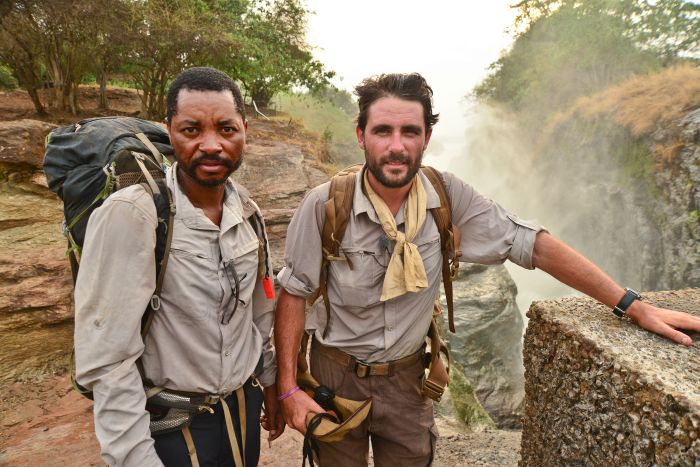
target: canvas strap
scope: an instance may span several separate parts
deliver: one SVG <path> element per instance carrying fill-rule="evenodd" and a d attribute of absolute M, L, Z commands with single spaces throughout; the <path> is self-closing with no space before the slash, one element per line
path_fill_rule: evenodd
<path fill-rule="evenodd" d="M 235 391 L 238 403 L 240 427 L 243 452 L 242 452 L 238 445 L 235 434 L 232 417 L 227 402 L 222 398 L 220 401 L 224 413 L 227 431 L 236 467 L 244 467 L 245 450 L 246 440 L 246 422 L 245 399 L 243 387 L 240 387 Z"/>
<path fill-rule="evenodd" d="M 163 163 L 163 156 L 151 141 L 147 137 L 144 133 L 136 133 L 135 135 L 151 152 L 155 158 L 156 161 L 161 164 Z"/>
<path fill-rule="evenodd" d="M 188 451 L 192 465 L 192 467 L 198 467 L 200 466 L 197 455 L 196 450 L 192 436 L 188 426 L 187 426 L 182 429 L 182 431 Z"/>

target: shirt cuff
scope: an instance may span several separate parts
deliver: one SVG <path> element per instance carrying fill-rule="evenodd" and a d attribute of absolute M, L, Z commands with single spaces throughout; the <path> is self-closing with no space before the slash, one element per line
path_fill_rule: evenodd
<path fill-rule="evenodd" d="M 307 299 L 314 291 L 303 282 L 294 276 L 290 266 L 285 266 L 280 271 L 277 276 L 278 283 L 286 292 L 292 295 Z"/>
<path fill-rule="evenodd" d="M 507 259 L 524 268 L 531 270 L 535 268 L 532 261 L 532 257 L 536 236 L 541 231 L 547 231 L 543 227 L 521 219 L 508 213 L 507 217 L 516 224 L 516 231 L 511 250 Z"/>

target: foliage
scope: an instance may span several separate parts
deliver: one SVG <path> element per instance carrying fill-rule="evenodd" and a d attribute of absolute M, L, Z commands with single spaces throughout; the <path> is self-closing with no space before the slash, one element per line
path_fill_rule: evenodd
<path fill-rule="evenodd" d="M 314 60 L 305 39 L 305 23 L 307 12 L 298 0 L 98 0 L 87 2 L 72 0 L 6 0 L 0 3 L 0 62 L 8 65 L 19 84 L 27 89 L 39 114 L 45 111 L 38 92 L 43 88 L 49 88 L 49 107 L 78 113 L 78 86 L 86 75 L 92 74 L 101 87 L 101 106 L 106 107 L 104 92 L 110 75 L 130 75 L 139 91 L 143 116 L 156 119 L 164 115 L 167 86 L 174 76 L 187 67 L 209 65 L 229 71 L 261 105 L 266 105 L 275 93 L 297 86 L 316 89 L 326 84 L 332 73 L 325 70 L 321 63 Z"/>
<path fill-rule="evenodd" d="M 474 90 L 475 96 L 504 104 L 517 111 L 534 127 L 552 112 L 561 111 L 573 103 L 577 97 L 596 92 L 633 75 L 656 71 L 662 67 L 689 57 L 699 58 L 700 28 L 700 5 L 681 0 L 659 0 L 654 2 L 643 0 L 525 0 L 515 6 L 519 14 L 516 19 L 517 37 L 512 49 L 491 66 L 491 74 Z"/>
<path fill-rule="evenodd" d="M 13 77 L 10 68 L 5 65 L 0 64 L 0 89 L 12 90 L 16 88 L 18 84 L 17 80 Z"/>
<path fill-rule="evenodd" d="M 363 156 L 358 147 L 354 129 L 355 125 L 352 117 L 348 114 L 347 110 L 340 107 L 330 99 L 306 94 L 281 94 L 276 99 L 277 107 L 294 118 L 303 120 L 306 127 L 322 136 L 323 140 L 328 144 L 332 162 L 336 165 L 347 166 L 363 161 Z"/>
<path fill-rule="evenodd" d="M 226 12 L 222 7 L 224 2 L 183 0 L 135 0 L 129 3 L 130 13 L 130 23 L 126 31 L 129 36 L 124 69 L 134 78 L 142 103 L 142 114 L 149 118 L 162 117 L 165 113 L 165 98 L 169 81 L 176 75 L 187 67 L 214 62 L 216 52 L 236 47 L 235 39 L 225 28 L 220 16 Z"/>
<path fill-rule="evenodd" d="M 253 0 L 252 6 L 248 12 L 242 26 L 240 37 L 243 46 L 234 54 L 228 56 L 223 64 L 233 75 L 242 82 L 250 97 L 260 107 L 267 107 L 275 93 L 291 90 L 295 86 L 314 90 L 327 84 L 334 73 L 326 71 L 321 63 L 313 59 L 311 51 L 305 40 L 306 20 L 307 11 L 298 0 Z"/>
<path fill-rule="evenodd" d="M 603 14 L 619 18 L 626 25 L 624 34 L 642 48 L 653 50 L 661 60 L 668 63 L 680 57 L 700 59 L 700 2 L 686 0 L 525 0 L 513 6 L 519 11 L 516 20 L 516 29 L 525 30 L 540 19 L 550 16 L 560 8 L 574 8 L 585 14 Z"/>
<path fill-rule="evenodd" d="M 26 87 L 30 93 L 35 92 L 46 82 L 50 83 L 49 106 L 64 110 L 68 110 L 75 115 L 78 111 L 78 87 L 84 74 L 89 70 L 98 43 L 93 39 L 99 35 L 102 24 L 108 24 L 115 10 L 109 0 L 97 0 L 89 2 L 83 2 L 76 0 L 15 0 L 10 3 L 8 12 L 2 18 L 2 31 L 4 39 L 0 54 L 3 60 L 11 66 L 19 82 Z"/>

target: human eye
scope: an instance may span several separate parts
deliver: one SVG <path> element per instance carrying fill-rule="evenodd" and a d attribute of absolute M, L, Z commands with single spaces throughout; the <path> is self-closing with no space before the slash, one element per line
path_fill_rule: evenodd
<path fill-rule="evenodd" d="M 188 126 L 181 129 L 181 132 L 185 134 L 185 135 L 192 136 L 196 135 L 198 132 L 198 128 L 197 128 L 193 126 Z"/>

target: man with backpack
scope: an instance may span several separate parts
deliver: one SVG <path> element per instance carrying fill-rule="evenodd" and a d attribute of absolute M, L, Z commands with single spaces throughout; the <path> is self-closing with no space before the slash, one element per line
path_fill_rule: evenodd
<path fill-rule="evenodd" d="M 431 397 L 439 400 L 446 378 L 431 378 L 438 346 L 433 347 L 430 375 L 424 379 L 424 342 L 427 334 L 433 344 L 437 339 L 431 319 L 442 276 L 449 305 L 451 300 L 448 259 L 495 265 L 508 259 L 528 269 L 538 268 L 607 305 L 618 315 L 626 314 L 644 328 L 688 346 L 691 339 L 675 328 L 700 330 L 700 319 L 683 313 L 658 308 L 642 301 L 636 292 L 621 288 L 595 265 L 537 225 L 520 220 L 449 173 L 438 174 L 436 182 L 429 167 L 421 169 L 421 160 L 439 116 L 432 113 L 432 90 L 420 74 L 387 74 L 365 80 L 356 88 L 359 110 L 356 132 L 360 147 L 365 151 L 365 166 L 358 172 L 345 172 L 310 192 L 295 213 L 288 230 L 284 269 L 277 275 L 282 289 L 276 308 L 275 343 L 279 367 L 278 388 L 286 423 L 305 434 L 310 414 L 325 412 L 306 392 L 297 389 L 297 355 L 304 329 L 312 336 L 310 361 L 313 377 L 335 395 L 354 400 L 372 399 L 372 409 L 363 424 L 335 443 L 317 442 L 319 462 L 325 466 L 367 466 L 370 438 L 375 466 L 425 466 L 432 461 L 436 438 Z M 321 294 L 324 300 L 317 300 L 305 317 L 305 299 L 311 302 Z"/>
<path fill-rule="evenodd" d="M 90 215 L 76 284 L 75 353 L 77 382 L 93 392 L 95 427 L 105 463 L 118 466 L 256 465 L 259 457 L 260 423 L 275 439 L 285 429 L 276 398 L 274 355 L 270 336 L 273 318 L 274 297 L 269 274 L 270 260 L 260 211 L 243 187 L 232 182 L 228 176 L 241 165 L 246 139 L 247 122 L 240 90 L 227 74 L 210 68 L 195 68 L 184 71 L 173 81 L 167 97 L 167 129 L 177 162 L 166 172 L 166 190 L 170 193 L 172 218 L 166 226 L 170 247 L 165 260 L 158 266 L 166 272 L 157 281 L 156 270 L 157 227 L 165 221 L 156 208 L 149 184 L 137 184 L 115 191 Z M 260 417 L 263 400 L 266 414 Z M 160 291 L 155 285 L 162 280 Z"/>

